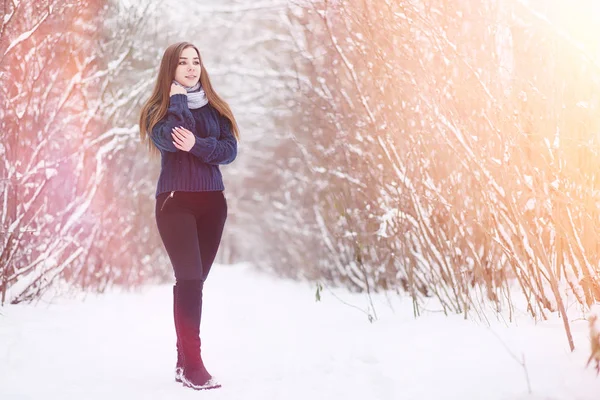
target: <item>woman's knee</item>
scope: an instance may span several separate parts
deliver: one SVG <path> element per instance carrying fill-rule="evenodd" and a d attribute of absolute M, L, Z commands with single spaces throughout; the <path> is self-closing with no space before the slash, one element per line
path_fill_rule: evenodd
<path fill-rule="evenodd" d="M 196 288 L 200 288 L 204 285 L 202 279 L 176 279 L 175 285 L 179 288 L 188 289 Z"/>
<path fill-rule="evenodd" d="M 201 261 L 192 265 L 188 265 L 190 264 L 183 265 L 172 263 L 174 274 L 176 281 L 203 281 L 204 277 L 204 269 Z"/>

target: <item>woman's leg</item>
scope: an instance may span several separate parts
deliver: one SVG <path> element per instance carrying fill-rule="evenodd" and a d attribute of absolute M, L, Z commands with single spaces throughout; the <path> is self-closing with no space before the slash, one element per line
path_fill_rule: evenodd
<path fill-rule="evenodd" d="M 198 242 L 200 250 L 202 265 L 202 288 L 212 266 L 218 250 L 227 214 L 227 208 L 225 199 L 222 192 L 202 192 L 196 194 L 193 204 L 193 207 L 198 210 L 196 221 Z M 200 382 L 207 380 L 206 386 L 213 388 L 220 387 L 220 384 L 214 380 L 204 365 L 200 351 L 199 355 L 200 359 L 201 370 L 195 374 Z M 199 314 L 201 322 L 203 299 L 203 290 L 199 291 Z"/>
<path fill-rule="evenodd" d="M 171 262 L 176 280 L 185 280 L 202 279 L 204 275 L 202 265 L 201 249 L 198 245 L 198 241 L 195 210 L 189 209 L 187 198 L 189 194 L 185 192 L 176 192 L 172 198 L 167 198 L 170 193 L 161 193 L 157 198 L 155 212 L 157 227 L 164 246 Z"/>
<path fill-rule="evenodd" d="M 199 216 L 196 221 L 198 242 L 202 261 L 202 280 L 206 281 L 219 248 L 225 223 L 227 218 L 227 203 L 222 191 L 217 192 L 206 192 L 206 212 Z"/>

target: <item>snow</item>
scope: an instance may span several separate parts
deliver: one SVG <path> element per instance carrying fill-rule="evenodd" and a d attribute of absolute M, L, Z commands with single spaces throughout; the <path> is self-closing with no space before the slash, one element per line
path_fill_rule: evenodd
<path fill-rule="evenodd" d="M 54 168 L 45 168 L 45 179 L 48 180 L 53 177 L 58 175 L 58 170 Z"/>
<path fill-rule="evenodd" d="M 49 15 L 50 10 L 43 15 L 40 19 L 29 31 L 23 32 L 20 36 L 13 40 L 5 51 L 3 56 L 5 56 L 12 50 L 17 46 L 31 37 L 31 36 L 47 18 L 50 14 Z M 4 22 L 5 23 L 12 17 L 13 13 L 8 14 L 8 20 L 5 15 Z M 19 7 L 17 5 L 15 8 Z"/>
<path fill-rule="evenodd" d="M 321 291 L 321 302 L 315 302 L 315 285 L 278 279 L 258 272 L 248 265 L 215 266 L 206 284 L 203 323 L 203 354 L 210 371 L 222 382 L 224 388 L 200 394 L 173 381 L 175 357 L 170 285 L 149 286 L 134 292 L 110 291 L 104 295 L 80 294 L 45 299 L 34 305 L 10 305 L 0 308 L 0 399 L 165 399 L 169 398 L 242 399 L 347 399 L 430 399 L 577 400 L 598 399 L 600 380 L 591 369 L 584 369 L 588 354 L 587 323 L 583 318 L 572 322 L 577 350 L 569 353 L 559 317 L 534 325 L 525 315 L 515 324 L 506 325 L 492 320 L 491 326 L 431 311 L 418 319 L 413 319 L 411 299 L 405 297 L 377 295 L 372 297 L 379 319 L 370 324 L 365 313 L 369 303 L 366 296 L 327 288 Z M 533 392 L 529 396 L 527 378 Z"/>
<path fill-rule="evenodd" d="M 525 206 L 526 210 L 527 210 L 531 211 L 535 209 L 536 199 L 534 198 L 530 198 L 527 202 Z"/>

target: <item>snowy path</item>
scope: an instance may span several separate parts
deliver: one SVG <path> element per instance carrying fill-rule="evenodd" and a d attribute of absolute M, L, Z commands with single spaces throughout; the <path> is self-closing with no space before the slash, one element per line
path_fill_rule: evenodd
<path fill-rule="evenodd" d="M 585 321 L 573 322 L 578 350 L 572 354 L 568 351 L 559 320 L 532 327 L 524 318 L 520 327 L 496 325 L 491 329 L 458 317 L 445 318 L 437 313 L 413 320 L 410 301 L 396 298 L 393 313 L 383 297 L 376 302 L 379 320 L 370 325 L 363 313 L 342 303 L 325 290 L 322 303 L 315 303 L 313 286 L 270 278 L 243 266 L 216 266 L 206 286 L 203 337 L 205 360 L 211 371 L 224 385 L 220 390 L 198 392 L 183 388 L 172 379 L 175 353 L 171 311 L 171 286 L 148 287 L 140 293 L 112 293 L 102 296 L 88 295 L 84 302 L 73 299 L 60 299 L 48 304 L 5 306 L 0 312 L 0 400 L 51 399 L 122 400 L 139 399 L 254 399 L 318 400 L 322 399 L 509 400 L 525 399 L 588 400 L 600 399 L 600 381 L 591 370 L 583 370 L 587 354 Z M 492 330 L 519 356 L 525 354 L 533 395 L 528 395 L 524 369 L 513 359 Z M 338 292 L 344 300 L 366 309 L 365 296 Z"/>

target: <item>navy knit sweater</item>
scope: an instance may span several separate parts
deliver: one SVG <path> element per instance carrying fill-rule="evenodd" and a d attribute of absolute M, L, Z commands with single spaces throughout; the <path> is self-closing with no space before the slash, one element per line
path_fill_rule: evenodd
<path fill-rule="evenodd" d="M 161 169 L 156 190 L 155 197 L 164 192 L 171 191 L 216 191 L 225 190 L 219 165 L 231 163 L 237 157 L 237 140 L 232 134 L 230 121 L 209 104 L 197 109 L 188 109 L 187 94 L 175 94 L 170 97 L 170 103 L 166 116 L 153 127 L 150 137 L 161 153 Z M 195 134 L 195 145 L 187 152 L 176 148 L 173 142 L 172 127 L 182 126 Z"/>

